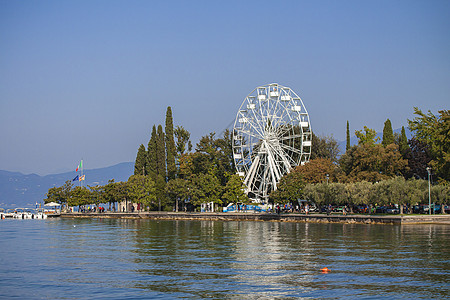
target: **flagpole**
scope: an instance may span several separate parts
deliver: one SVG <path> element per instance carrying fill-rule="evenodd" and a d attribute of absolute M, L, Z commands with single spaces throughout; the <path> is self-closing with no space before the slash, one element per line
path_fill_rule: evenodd
<path fill-rule="evenodd" d="M 84 166 L 83 163 L 83 159 L 81 159 L 81 178 L 83 178 L 83 170 Z M 83 187 L 83 180 L 80 180 L 81 187 Z"/>

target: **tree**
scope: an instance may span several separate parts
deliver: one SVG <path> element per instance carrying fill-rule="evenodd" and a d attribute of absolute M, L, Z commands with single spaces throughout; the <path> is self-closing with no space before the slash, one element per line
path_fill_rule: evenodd
<path fill-rule="evenodd" d="M 177 126 L 174 132 L 177 139 L 176 146 L 176 150 L 177 156 L 178 158 L 182 156 L 186 151 L 189 152 L 192 150 L 192 145 L 190 139 L 190 133 L 182 126 Z"/>
<path fill-rule="evenodd" d="M 179 201 L 187 200 L 189 197 L 189 192 L 191 183 L 187 180 L 179 178 L 175 178 L 177 179 L 173 179 L 169 180 L 166 186 L 165 190 L 168 196 L 175 204 L 175 209 L 178 213 L 179 209 Z"/>
<path fill-rule="evenodd" d="M 330 160 L 333 162 L 337 162 L 337 158 L 339 154 L 339 146 L 337 141 L 333 137 L 327 136 L 321 137 L 323 136 L 317 136 L 312 132 L 312 139 L 313 141 L 311 149 L 311 159 L 321 158 L 325 158 Z"/>
<path fill-rule="evenodd" d="M 388 119 L 387 119 L 384 124 L 383 133 L 382 145 L 385 147 L 390 144 L 394 143 L 394 136 L 391 121 Z"/>
<path fill-rule="evenodd" d="M 304 197 L 308 200 L 316 203 L 319 207 L 324 205 L 333 203 L 333 195 L 331 195 L 331 192 L 330 185 L 326 183 L 320 183 L 316 184 L 307 184 L 304 189 Z"/>
<path fill-rule="evenodd" d="M 141 203 L 146 206 L 150 206 L 154 204 L 156 199 L 156 193 L 155 184 L 152 179 L 148 176 L 140 175 L 132 175 L 128 180 L 127 184 L 128 194 L 131 201 L 135 203 Z"/>
<path fill-rule="evenodd" d="M 215 140 L 214 143 L 216 147 L 215 159 L 215 163 L 217 167 L 217 176 L 221 182 L 222 185 L 226 185 L 226 184 L 230 177 L 230 175 L 234 174 L 235 172 L 233 153 L 232 146 L 232 136 L 230 130 L 226 129 L 223 134 L 223 137 Z"/>
<path fill-rule="evenodd" d="M 192 201 L 194 205 L 199 205 L 205 203 L 212 202 L 216 204 L 222 204 L 221 193 L 222 195 L 222 187 L 218 178 L 214 174 L 208 173 L 210 174 L 196 174 L 192 175 L 191 179 L 192 183 L 192 189 L 189 191 L 192 197 Z"/>
<path fill-rule="evenodd" d="M 106 202 L 104 198 L 104 186 L 97 185 L 95 186 L 90 186 L 88 185 L 90 192 L 91 203 L 89 204 L 93 204 L 96 205 L 97 208 L 99 204 L 102 203 Z"/>
<path fill-rule="evenodd" d="M 165 139 L 165 135 L 164 133 L 161 125 L 158 125 L 157 134 L 156 152 L 157 156 L 156 155 L 157 167 L 156 174 L 162 176 L 165 182 L 166 180 L 167 175 L 166 168 L 166 157 L 165 152 L 166 154 Z"/>
<path fill-rule="evenodd" d="M 138 175 L 139 174 L 143 175 L 143 173 L 145 174 L 146 167 L 147 161 L 147 153 L 144 145 L 142 144 L 141 144 L 138 149 L 138 150 L 135 162 L 134 175 Z"/>
<path fill-rule="evenodd" d="M 157 154 L 158 148 L 157 150 L 158 137 L 155 124 L 153 126 L 151 134 L 151 137 L 148 144 L 147 153 L 147 161 L 146 165 L 147 169 L 146 173 L 150 176 L 152 180 L 156 180 L 158 166 L 157 168 L 158 161 L 157 163 L 158 152 Z"/>
<path fill-rule="evenodd" d="M 244 203 L 246 204 L 250 202 L 249 198 L 247 196 L 244 191 L 245 187 L 243 183 L 242 179 L 239 175 L 235 174 L 231 175 L 224 189 L 224 193 L 222 197 L 225 201 L 224 205 L 228 205 L 230 203 Z"/>
<path fill-rule="evenodd" d="M 44 203 L 56 202 L 62 205 L 67 205 L 68 201 L 70 197 L 73 186 L 72 181 L 69 180 L 65 182 L 63 186 L 59 187 L 54 187 L 49 189 L 46 195 L 47 197 L 48 198 L 44 199 Z"/>
<path fill-rule="evenodd" d="M 351 145 L 350 144 L 350 135 L 349 122 L 347 119 L 347 124 L 346 139 L 346 151 L 350 149 Z"/>
<path fill-rule="evenodd" d="M 450 135 L 450 110 L 443 110 L 439 111 L 440 116 L 434 116 L 430 110 L 427 115 L 415 106 L 414 108 L 414 112 L 417 116 L 412 120 L 408 120 L 410 130 L 414 132 L 416 138 L 430 146 L 432 160 L 430 164 L 438 176 L 441 180 L 450 181 L 450 139 L 448 138 Z"/>
<path fill-rule="evenodd" d="M 350 183 L 346 184 L 346 188 L 348 197 L 348 203 L 351 205 L 365 205 L 369 204 L 369 199 L 370 191 L 372 187 L 373 184 L 367 181 L 358 181 L 360 182 Z"/>
<path fill-rule="evenodd" d="M 191 175 L 194 174 L 194 162 L 193 164 L 195 154 L 193 153 L 185 153 L 187 154 L 182 154 L 179 159 L 179 177 L 185 179 L 190 178 Z"/>
<path fill-rule="evenodd" d="M 406 159 L 406 157 L 409 151 L 410 151 L 410 147 L 409 147 L 404 126 L 402 126 L 401 133 L 398 145 L 399 145 L 399 150 L 403 157 L 404 158 Z"/>
<path fill-rule="evenodd" d="M 339 162 L 341 169 L 346 175 L 346 181 L 353 182 L 365 180 L 371 182 L 375 182 L 402 174 L 407 171 L 407 161 L 402 158 L 398 150 L 398 146 L 394 144 L 390 144 L 385 148 L 381 145 L 368 142 L 351 147 L 349 151 L 342 155 Z"/>
<path fill-rule="evenodd" d="M 111 211 L 111 205 L 114 204 L 114 211 L 116 210 L 115 205 L 116 202 L 120 202 L 126 199 L 128 195 L 127 192 L 127 182 L 114 182 L 114 179 L 112 179 L 107 182 L 109 183 L 104 186 L 103 198 L 105 202 L 105 203 L 109 203 L 110 209 Z"/>
<path fill-rule="evenodd" d="M 363 144 L 374 145 L 379 139 L 379 138 L 375 136 L 377 135 L 376 131 L 365 126 L 364 127 L 364 132 L 361 130 L 355 131 L 355 135 L 357 136 L 359 145 Z"/>
<path fill-rule="evenodd" d="M 78 186 L 71 190 L 67 203 L 68 206 L 79 206 L 92 204 L 95 202 L 92 198 L 92 193 L 85 187 Z"/>
<path fill-rule="evenodd" d="M 425 143 L 415 138 L 411 138 L 408 142 L 409 151 L 407 151 L 405 157 L 407 160 L 409 169 L 406 175 L 407 179 L 411 177 L 418 179 L 427 179 L 428 173 L 426 169 L 429 165 L 430 161 L 432 160 L 430 147 Z"/>
<path fill-rule="evenodd" d="M 165 210 L 169 208 L 168 206 L 167 199 L 165 191 L 166 187 L 166 181 L 164 177 L 160 174 L 158 174 L 155 185 L 155 188 L 156 198 L 158 202 L 158 211 L 161 211 L 161 209 Z"/>
<path fill-rule="evenodd" d="M 189 165 L 183 166 L 184 170 L 182 172 L 189 171 L 184 167 L 189 167 L 191 173 L 195 174 L 204 173 L 210 173 L 215 175 L 224 187 L 230 175 L 234 173 L 234 159 L 233 161 L 231 134 L 229 130 L 225 130 L 223 138 L 216 139 L 214 132 L 202 137 L 196 147 L 196 152 L 189 156 Z M 180 173 L 182 167 L 180 163 Z"/>
<path fill-rule="evenodd" d="M 63 195 L 62 191 L 62 187 L 52 187 L 51 189 L 50 187 L 46 195 L 46 197 L 48 198 L 44 199 L 44 203 L 48 203 L 53 202 L 60 204 L 63 204 L 67 202 L 67 200 Z"/>
<path fill-rule="evenodd" d="M 336 167 L 330 159 L 324 158 L 317 158 L 311 160 L 307 163 L 303 165 L 297 166 L 295 170 L 303 175 L 303 180 L 307 183 L 319 183 L 327 181 L 327 174 L 330 182 L 336 181 L 337 177 L 337 172 Z"/>
<path fill-rule="evenodd" d="M 431 187 L 431 198 L 434 203 L 442 205 L 441 206 L 441 213 L 445 213 L 445 211 L 442 207 L 449 202 L 450 198 L 450 186 L 446 185 L 435 185 Z"/>
<path fill-rule="evenodd" d="M 273 203 L 278 203 L 283 204 L 292 203 L 299 200 L 303 198 L 303 190 L 305 186 L 305 183 L 303 179 L 303 175 L 299 172 L 297 170 L 293 170 L 293 171 L 287 174 L 282 177 L 277 185 L 277 189 L 270 193 L 269 198 Z"/>
<path fill-rule="evenodd" d="M 168 180 L 173 179 L 175 178 L 176 174 L 176 169 L 175 160 L 176 152 L 174 139 L 174 135 L 173 120 L 171 107 L 169 106 L 166 111 L 165 130 L 166 143 L 167 157 L 166 156 L 167 162 L 167 172 Z"/>

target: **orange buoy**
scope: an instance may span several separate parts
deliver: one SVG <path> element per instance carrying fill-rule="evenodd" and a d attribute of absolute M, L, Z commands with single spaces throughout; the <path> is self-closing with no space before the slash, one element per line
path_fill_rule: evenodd
<path fill-rule="evenodd" d="M 320 269 L 322 273 L 328 273 L 330 271 L 327 267 L 323 267 L 325 268 Z"/>

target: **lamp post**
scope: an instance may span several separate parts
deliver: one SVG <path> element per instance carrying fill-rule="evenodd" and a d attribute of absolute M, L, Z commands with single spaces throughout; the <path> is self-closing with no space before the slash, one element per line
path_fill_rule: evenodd
<path fill-rule="evenodd" d="M 329 175 L 330 174 L 326 174 L 327 184 L 328 186 Z"/>
<path fill-rule="evenodd" d="M 429 194 L 428 192 L 429 196 L 429 213 L 431 216 L 431 188 L 430 179 L 431 173 L 431 169 L 432 168 L 428 167 L 426 169 L 428 173 L 428 180 Z"/>

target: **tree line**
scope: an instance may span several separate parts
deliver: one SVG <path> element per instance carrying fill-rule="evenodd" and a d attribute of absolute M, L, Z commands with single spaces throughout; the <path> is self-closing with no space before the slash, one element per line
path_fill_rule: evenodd
<path fill-rule="evenodd" d="M 417 203 L 428 203 L 428 179 L 432 181 L 431 196 L 434 203 L 448 203 L 450 196 L 450 119 L 448 110 L 441 110 L 437 116 L 429 112 L 424 114 L 419 108 L 414 108 L 415 119 L 407 121 L 414 136 L 408 140 L 403 126 L 400 134 L 393 134 L 391 122 L 388 118 L 384 124 L 381 142 L 375 130 L 366 127 L 362 130 L 354 131 L 358 141 L 357 145 L 351 146 L 349 124 L 347 120 L 347 130 L 346 151 L 339 158 L 338 154 L 338 144 L 333 138 L 313 136 L 313 146 L 311 160 L 303 166 L 299 166 L 280 180 L 277 190 L 271 193 L 270 197 L 273 202 L 282 203 L 292 202 L 296 199 L 307 199 L 315 202 L 320 205 L 328 204 L 353 206 L 360 205 L 381 205 L 398 204 L 413 205 Z"/>
<path fill-rule="evenodd" d="M 375 130 L 365 127 L 354 132 L 359 141 L 356 145 L 350 146 L 350 128 L 347 120 L 347 132 L 346 151 L 340 156 L 338 143 L 333 137 L 313 135 L 312 151 L 309 163 L 297 167 L 283 177 L 278 184 L 277 189 L 270 194 L 269 200 L 274 203 L 291 203 L 301 199 L 311 200 L 318 204 L 355 205 L 381 205 L 394 203 L 411 205 L 415 203 L 426 202 L 426 185 L 429 174 L 426 168 L 431 168 L 432 190 L 432 198 L 443 203 L 449 200 L 450 162 L 449 142 L 450 120 L 448 110 L 443 110 L 436 116 L 429 111 L 425 113 L 414 107 L 415 118 L 407 122 L 414 136 L 408 140 L 403 126 L 400 134 L 393 134 L 391 122 L 388 118 L 384 125 L 382 139 L 377 138 Z M 116 182 L 112 180 L 104 186 L 73 187 L 69 181 L 63 186 L 49 189 L 46 202 L 54 201 L 71 206 L 104 203 L 112 204 L 123 201 L 138 203 L 150 210 L 187 210 L 198 206 L 202 203 L 213 202 L 216 207 L 238 202 L 249 203 L 250 201 L 245 194 L 242 179 L 235 173 L 232 150 L 232 133 L 227 129 L 220 138 L 214 132 L 202 137 L 194 149 L 190 140 L 190 133 L 181 126 L 174 127 L 171 107 L 167 107 L 165 127 L 153 125 L 147 148 L 142 143 L 137 150 L 134 174 L 125 182 Z"/>
<path fill-rule="evenodd" d="M 249 203 L 250 201 L 244 192 L 242 180 L 235 172 L 231 146 L 232 140 L 231 131 L 225 130 L 222 137 L 218 137 L 213 133 L 203 136 L 197 144 L 194 152 L 189 133 L 183 126 L 173 126 L 172 108 L 168 107 L 166 113 L 165 126 L 164 131 L 162 125 L 153 126 L 147 148 L 142 143 L 138 148 L 135 163 L 134 174 L 125 182 L 115 182 L 111 180 L 103 186 L 74 187 L 69 180 L 62 186 L 49 189 L 45 202 L 65 203 L 69 206 L 109 203 L 114 210 L 116 202 L 139 203 L 141 208 L 151 210 L 175 211 L 193 209 L 203 203 L 213 203 L 216 207 L 226 205 L 231 202 Z"/>

